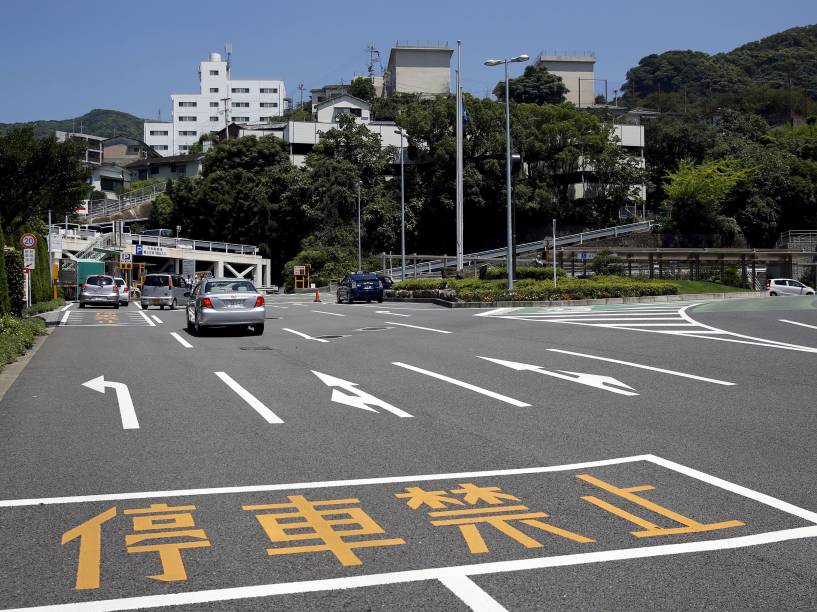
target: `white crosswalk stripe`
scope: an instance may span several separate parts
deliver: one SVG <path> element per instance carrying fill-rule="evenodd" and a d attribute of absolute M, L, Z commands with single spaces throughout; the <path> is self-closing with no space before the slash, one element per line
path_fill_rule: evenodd
<path fill-rule="evenodd" d="M 103 310 L 71 310 L 65 311 L 60 321 L 60 327 L 111 327 L 140 326 L 144 327 L 149 325 L 140 314 L 142 312 L 137 310 L 131 311 L 115 310 L 111 309 Z"/>
<path fill-rule="evenodd" d="M 692 318 L 687 311 L 699 303 L 677 303 L 669 304 L 642 304 L 630 306 L 624 305 L 608 307 L 577 306 L 571 307 L 538 308 L 534 307 L 503 308 L 479 314 L 474 316 L 597 327 L 673 335 L 693 338 L 724 341 L 752 345 L 808 352 L 817 352 L 817 348 L 803 346 L 745 335 L 719 329 L 699 322 Z"/>

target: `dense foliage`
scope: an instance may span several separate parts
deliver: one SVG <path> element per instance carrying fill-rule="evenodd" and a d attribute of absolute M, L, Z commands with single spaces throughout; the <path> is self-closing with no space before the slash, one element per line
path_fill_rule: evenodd
<path fill-rule="evenodd" d="M 550 73 L 547 69 L 541 66 L 530 65 L 525 68 L 524 73 L 520 77 L 509 79 L 508 83 L 509 97 L 512 101 L 519 103 L 546 104 L 558 104 L 564 101 L 567 88 L 563 83 L 561 77 Z M 493 93 L 499 100 L 505 100 L 505 81 L 500 81 L 494 88 Z"/>
<path fill-rule="evenodd" d="M 0 367 L 14 361 L 27 350 L 33 346 L 36 336 L 45 334 L 45 321 L 37 317 L 23 319 L 5 315 L 0 317 Z"/>
<path fill-rule="evenodd" d="M 123 135 L 142 140 L 143 136 L 143 125 L 145 120 L 124 112 L 102 109 L 95 109 L 85 114 L 72 119 L 56 120 L 43 120 L 21 123 L 0 124 L 0 134 L 25 127 L 31 127 L 36 138 L 45 138 L 54 137 L 54 131 L 79 132 L 107 137 L 119 136 Z"/>

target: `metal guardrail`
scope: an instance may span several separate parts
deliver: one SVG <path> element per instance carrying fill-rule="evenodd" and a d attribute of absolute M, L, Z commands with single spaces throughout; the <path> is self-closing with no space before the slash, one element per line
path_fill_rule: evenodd
<path fill-rule="evenodd" d="M 555 246 L 559 247 L 585 243 L 584 241 L 630 234 L 637 232 L 650 230 L 655 222 L 649 220 L 639 222 L 562 236 L 557 236 Z M 432 256 L 438 258 L 433 260 L 406 266 L 406 277 L 437 272 L 455 262 L 455 257 L 446 257 Z M 499 260 L 505 257 L 507 251 L 505 247 L 466 254 L 463 258 L 466 264 L 492 259 Z M 516 255 L 539 251 L 552 246 L 550 237 L 547 237 L 539 241 L 516 245 Z M 391 268 L 396 272 L 400 267 Z M 416 259 L 416 253 L 410 257 Z M 385 271 L 377 270 L 378 274 Z"/>
<path fill-rule="evenodd" d="M 814 248 L 814 245 L 817 245 L 817 231 L 811 230 L 790 230 L 781 234 L 775 244 L 775 248 L 784 248 L 794 250 L 798 249 L 802 250 L 808 247 Z"/>
<path fill-rule="evenodd" d="M 135 207 L 147 202 L 155 200 L 156 196 L 166 190 L 165 182 L 122 194 L 117 199 L 113 200 L 104 199 L 88 201 L 88 211 L 87 215 L 89 218 L 107 216 L 113 215 Z"/>

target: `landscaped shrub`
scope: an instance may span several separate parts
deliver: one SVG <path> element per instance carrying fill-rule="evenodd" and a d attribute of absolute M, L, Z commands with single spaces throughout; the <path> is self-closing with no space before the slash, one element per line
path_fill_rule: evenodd
<path fill-rule="evenodd" d="M 33 346 L 35 337 L 45 333 L 45 322 L 37 317 L 25 319 L 9 316 L 2 316 L 0 320 L 0 366 L 13 362 L 28 349 Z"/>
<path fill-rule="evenodd" d="M 4 254 L 10 303 L 10 313 L 16 316 L 20 316 L 25 305 L 24 300 L 24 285 L 23 262 L 22 255 L 19 251 L 13 250 L 6 250 Z"/>
<path fill-rule="evenodd" d="M 553 267 L 540 267 L 526 266 L 524 267 L 517 267 L 515 279 L 525 279 L 548 280 L 553 278 Z M 507 272 L 505 267 L 494 267 L 488 269 L 485 276 L 486 280 L 507 279 Z M 556 268 L 557 279 L 566 276 L 565 270 L 561 268 Z"/>
<path fill-rule="evenodd" d="M 51 311 L 61 307 L 65 305 L 65 301 L 62 297 L 55 300 L 51 300 L 42 302 L 38 302 L 23 310 L 23 314 L 29 316 Z"/>

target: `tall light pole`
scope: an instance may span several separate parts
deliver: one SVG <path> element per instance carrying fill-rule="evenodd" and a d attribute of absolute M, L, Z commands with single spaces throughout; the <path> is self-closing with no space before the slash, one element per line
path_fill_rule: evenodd
<path fill-rule="evenodd" d="M 508 279 L 508 286 L 509 290 L 513 290 L 513 226 L 511 180 L 511 148 L 510 125 L 509 89 L 508 66 L 509 63 L 524 62 L 530 58 L 526 53 L 515 57 L 502 59 L 491 59 L 484 62 L 485 66 L 495 66 L 504 63 L 505 94 L 505 120 L 506 142 L 506 178 L 507 212 L 507 262 L 506 266 Z"/>
<path fill-rule="evenodd" d="M 403 141 L 404 133 L 402 128 L 394 132 L 400 135 L 400 165 L 401 187 L 401 266 L 401 280 L 405 280 L 406 268 L 405 226 L 405 201 L 404 178 L 404 146 Z"/>
<path fill-rule="evenodd" d="M 456 106 L 456 188 L 456 217 L 456 269 L 458 274 L 462 274 L 463 266 L 463 193 L 463 98 L 461 72 L 461 41 L 457 40 L 457 59 Z"/>
<path fill-rule="evenodd" d="M 358 272 L 362 272 L 362 254 L 361 223 L 361 182 L 359 179 L 357 184 L 358 224 L 358 266 L 357 268 Z"/>

